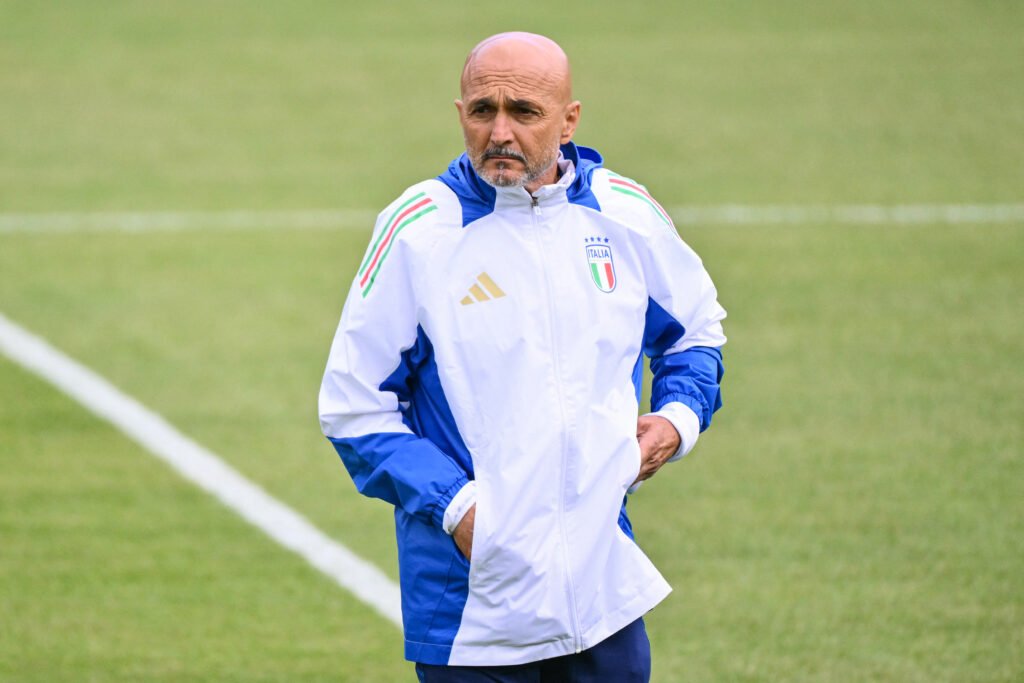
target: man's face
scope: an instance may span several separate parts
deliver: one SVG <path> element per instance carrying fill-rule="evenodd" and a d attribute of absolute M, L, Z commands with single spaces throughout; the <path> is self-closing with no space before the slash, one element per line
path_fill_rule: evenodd
<path fill-rule="evenodd" d="M 475 170 L 489 184 L 499 187 L 525 187 L 531 192 L 543 184 L 555 181 L 555 165 L 561 145 L 571 140 L 579 113 L 579 103 L 570 103 L 561 78 L 540 66 L 484 58 L 467 70 L 463 80 L 463 99 L 456 102 L 464 135 L 467 152 Z"/>

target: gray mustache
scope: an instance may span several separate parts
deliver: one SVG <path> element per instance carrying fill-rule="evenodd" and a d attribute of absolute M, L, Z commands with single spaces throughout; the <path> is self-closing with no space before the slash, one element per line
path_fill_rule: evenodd
<path fill-rule="evenodd" d="M 517 160 L 525 164 L 526 160 L 523 155 L 510 149 L 504 148 L 497 148 L 493 149 L 488 149 L 483 156 L 483 161 L 496 157 L 505 157 Z"/>

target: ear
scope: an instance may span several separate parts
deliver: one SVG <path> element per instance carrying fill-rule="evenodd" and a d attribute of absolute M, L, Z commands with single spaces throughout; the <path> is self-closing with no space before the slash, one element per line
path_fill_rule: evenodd
<path fill-rule="evenodd" d="M 563 145 L 569 142 L 573 136 L 580 120 L 581 110 L 581 103 L 578 101 L 574 101 L 567 105 L 564 111 L 564 121 L 560 141 Z"/>
<path fill-rule="evenodd" d="M 459 114 L 460 121 L 462 120 L 464 113 L 464 102 L 460 99 L 455 99 L 454 104 Z"/>

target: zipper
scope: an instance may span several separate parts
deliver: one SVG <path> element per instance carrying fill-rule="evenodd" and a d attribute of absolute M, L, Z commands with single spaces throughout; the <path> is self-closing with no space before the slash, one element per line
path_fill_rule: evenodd
<path fill-rule="evenodd" d="M 561 385 L 561 370 L 557 352 L 558 344 L 555 329 L 556 318 L 546 250 L 539 233 L 541 227 L 539 221 L 543 214 L 539 204 L 539 199 L 534 196 L 531 202 L 533 214 L 533 238 L 539 249 L 540 253 L 548 316 L 549 333 L 556 384 L 556 390 L 562 425 L 568 424 L 565 402 Z M 578 654 L 582 650 L 581 635 L 582 630 L 580 625 L 574 586 L 572 578 L 570 557 L 568 549 L 568 533 L 565 526 L 564 493 L 566 485 L 569 447 L 567 442 L 568 436 L 563 429 L 562 440 L 558 506 L 558 526 L 560 532 L 568 600 L 573 627 L 574 652 Z"/>

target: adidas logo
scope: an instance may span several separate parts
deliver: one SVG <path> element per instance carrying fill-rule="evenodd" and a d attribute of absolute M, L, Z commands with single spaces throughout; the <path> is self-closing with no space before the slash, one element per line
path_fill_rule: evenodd
<path fill-rule="evenodd" d="M 484 272 L 477 276 L 476 282 L 469 289 L 469 295 L 465 296 L 460 302 L 463 306 L 486 301 L 493 299 L 501 298 L 506 296 L 505 292 L 500 288 L 486 272 Z"/>

